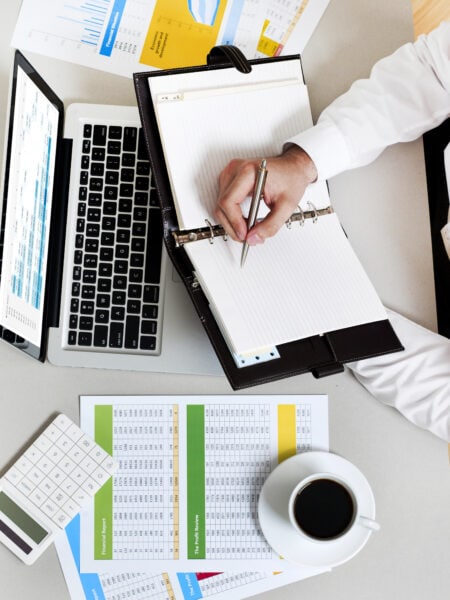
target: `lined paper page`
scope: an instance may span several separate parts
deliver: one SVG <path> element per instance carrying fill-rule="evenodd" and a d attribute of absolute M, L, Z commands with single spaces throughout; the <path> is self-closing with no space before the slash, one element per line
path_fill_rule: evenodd
<path fill-rule="evenodd" d="M 186 244 L 185 248 L 231 350 L 238 354 L 244 354 L 303 338 L 364 323 L 386 319 L 386 313 L 343 232 L 336 215 L 320 217 L 316 224 L 308 219 L 302 227 L 298 224 L 285 228 L 263 245 L 250 249 L 245 268 L 240 268 L 241 244 L 217 238 L 212 245 L 207 240 Z M 284 141 L 312 124 L 307 89 L 302 80 L 299 59 L 254 65 L 251 74 L 241 74 L 235 68 L 149 79 L 180 228 L 190 229 L 204 226 L 206 217 L 213 223 L 218 191 L 218 175 L 232 158 L 269 156 L 281 152 Z M 329 205 L 326 184 L 311 186 L 302 203 L 311 199 L 317 208 Z M 271 82 L 266 89 L 260 83 Z"/>
<path fill-rule="evenodd" d="M 212 245 L 206 240 L 185 245 L 185 249 L 196 268 L 196 275 L 210 301 L 214 314 L 221 319 L 222 330 L 231 349 L 239 355 L 287 342 L 355 325 L 386 319 L 386 312 L 360 263 L 347 240 L 336 215 L 321 216 L 315 224 L 309 219 L 303 227 L 295 223 L 290 230 L 283 226 L 281 231 L 262 245 L 250 248 L 245 267 L 240 269 L 241 243 L 216 239 Z"/>
<path fill-rule="evenodd" d="M 247 82 L 246 76 L 238 85 L 226 85 L 222 88 L 213 88 L 173 92 L 157 95 L 155 107 L 180 229 L 190 229 L 204 226 L 206 218 L 215 224 L 214 214 L 218 193 L 218 175 L 232 158 L 266 156 L 280 153 L 285 140 L 312 124 L 307 89 L 301 80 L 298 61 L 294 60 L 297 69 L 280 74 L 276 71 L 276 80 L 265 89 L 256 81 Z M 309 191 L 310 199 L 317 208 L 329 205 L 329 200 L 325 186 L 319 185 Z M 182 99 L 161 100 L 162 97 Z"/>

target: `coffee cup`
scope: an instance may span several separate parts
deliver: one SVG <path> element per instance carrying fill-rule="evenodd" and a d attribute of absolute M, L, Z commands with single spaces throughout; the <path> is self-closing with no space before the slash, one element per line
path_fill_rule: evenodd
<path fill-rule="evenodd" d="M 361 514 L 357 497 L 350 483 L 336 474 L 324 472 L 314 474 L 304 478 L 295 486 L 290 495 L 288 508 L 290 523 L 298 534 L 310 540 L 321 542 L 328 542 L 340 539 L 356 527 L 364 527 L 374 531 L 379 529 L 379 524 L 370 517 Z"/>

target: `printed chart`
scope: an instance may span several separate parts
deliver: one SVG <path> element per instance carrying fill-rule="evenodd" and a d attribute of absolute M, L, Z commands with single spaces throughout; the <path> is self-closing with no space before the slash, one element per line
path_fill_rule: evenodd
<path fill-rule="evenodd" d="M 94 511 L 82 517 L 82 570 L 90 572 L 144 571 L 163 567 L 173 573 L 182 571 L 215 572 L 234 569 L 242 571 L 243 563 L 250 570 L 272 571 L 286 566 L 267 543 L 260 530 L 257 517 L 257 504 L 260 490 L 266 478 L 278 462 L 298 452 L 327 447 L 326 398 L 320 396 L 283 398 L 283 403 L 269 396 L 200 398 L 199 397 L 160 397 L 83 397 L 81 401 L 81 426 L 120 462 L 116 476 L 96 495 Z"/>
<path fill-rule="evenodd" d="M 299 36 L 295 52 L 301 52 L 330 0 L 197 0 L 70 0 L 48 0 L 44 3 L 38 3 L 33 0 L 23 0 L 12 43 L 16 47 L 130 77 L 133 72 L 150 68 L 170 68 L 205 64 L 207 54 L 214 45 L 233 44 L 240 48 L 249 59 L 281 54 L 288 40 Z"/>

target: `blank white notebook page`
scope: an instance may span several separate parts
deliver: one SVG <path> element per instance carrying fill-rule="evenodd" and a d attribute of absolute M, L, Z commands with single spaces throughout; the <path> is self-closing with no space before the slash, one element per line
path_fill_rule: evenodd
<path fill-rule="evenodd" d="M 209 300 L 213 311 L 230 348 L 238 354 L 244 354 L 283 343 L 359 324 L 386 319 L 386 312 L 359 261 L 347 240 L 336 215 L 332 214 L 318 218 L 316 223 L 308 219 L 303 226 L 294 223 L 291 229 L 283 227 L 278 234 L 261 245 L 250 248 L 244 268 L 240 268 L 241 243 L 216 239 L 212 245 L 208 240 L 186 244 L 185 249 L 196 269 L 196 275 Z"/>

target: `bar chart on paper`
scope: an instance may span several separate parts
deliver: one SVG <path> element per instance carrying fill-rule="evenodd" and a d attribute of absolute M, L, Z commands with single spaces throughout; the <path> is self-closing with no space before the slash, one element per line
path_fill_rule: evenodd
<path fill-rule="evenodd" d="M 287 40 L 295 32 L 302 31 L 295 51 L 301 52 L 330 0 L 304 0 L 300 2 L 292 0 L 48 0 L 44 3 L 33 0 L 23 0 L 12 43 L 15 47 L 129 77 L 136 71 L 148 68 L 169 68 L 204 64 L 209 50 L 216 44 L 233 44 L 240 48 L 249 59 L 281 53 Z"/>
<path fill-rule="evenodd" d="M 48 0 L 44 3 L 38 3 L 28 0 L 24 0 L 14 34 L 13 41 L 14 46 L 88 66 L 118 73 L 129 75 L 138 63 L 141 50 L 152 12 L 154 3 L 137 0 Z"/>

